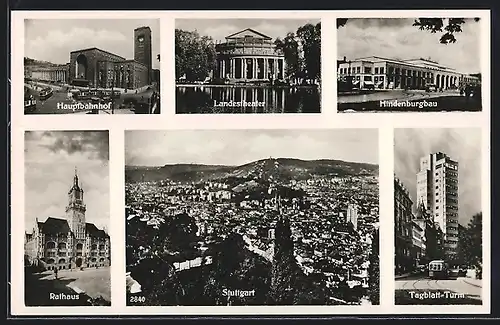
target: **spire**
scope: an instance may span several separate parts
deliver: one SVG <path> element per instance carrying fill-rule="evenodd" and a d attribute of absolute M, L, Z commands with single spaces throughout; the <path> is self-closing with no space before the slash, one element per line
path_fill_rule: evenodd
<path fill-rule="evenodd" d="M 77 167 L 75 166 L 74 182 L 74 186 L 77 187 L 79 187 L 78 176 L 77 171 Z"/>

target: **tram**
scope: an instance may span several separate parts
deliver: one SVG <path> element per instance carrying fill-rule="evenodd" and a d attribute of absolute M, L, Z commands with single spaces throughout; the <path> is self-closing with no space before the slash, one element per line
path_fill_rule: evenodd
<path fill-rule="evenodd" d="M 449 277 L 449 268 L 447 263 L 443 260 L 433 260 L 435 261 L 431 261 L 428 265 L 428 272 L 429 278 L 434 279 L 445 279 Z"/>

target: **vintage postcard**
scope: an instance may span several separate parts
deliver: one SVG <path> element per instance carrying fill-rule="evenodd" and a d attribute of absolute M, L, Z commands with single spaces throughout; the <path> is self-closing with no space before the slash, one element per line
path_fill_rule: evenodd
<path fill-rule="evenodd" d="M 197 317 L 273 315 L 277 316 L 440 315 L 487 314 L 491 311 L 490 111 L 490 12 L 486 10 L 228 11 L 12 11 L 11 135 L 10 304 L 12 317 L 132 316 Z"/>
<path fill-rule="evenodd" d="M 477 17 L 467 18 L 444 18 L 438 17 L 422 18 L 337 18 L 337 74 L 338 108 L 339 112 L 431 112 L 454 111 L 482 111 L 481 88 L 482 83 L 480 58 L 481 19 Z"/>
<path fill-rule="evenodd" d="M 159 19 L 144 20 L 136 19 L 28 19 L 24 21 L 25 28 L 24 79 L 24 114 L 158 114 L 160 110 L 160 94 L 159 90 L 160 76 L 160 54 L 159 50 L 160 36 Z"/>
<path fill-rule="evenodd" d="M 478 305 L 482 303 L 482 281 L 483 251 L 481 191 L 481 129 L 477 128 L 449 129 L 396 129 L 394 133 L 395 145 L 394 216 L 395 246 L 395 268 L 396 290 L 395 303 L 407 305 L 457 305 L 461 304 Z"/>
<path fill-rule="evenodd" d="M 320 113 L 321 65 L 321 19 L 236 19 L 177 19 L 175 27 L 175 67 L 176 89 L 176 114 L 194 113 Z"/>

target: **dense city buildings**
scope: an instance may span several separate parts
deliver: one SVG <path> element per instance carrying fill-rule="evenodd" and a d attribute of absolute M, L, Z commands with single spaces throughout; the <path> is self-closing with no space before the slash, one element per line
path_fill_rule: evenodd
<path fill-rule="evenodd" d="M 458 163 L 442 152 L 437 152 L 421 158 L 420 161 L 420 170 L 417 175 L 417 202 L 423 202 L 425 208 L 429 210 L 445 236 L 445 244 L 444 242 L 445 254 L 449 260 L 456 258 L 458 243 Z"/>
<path fill-rule="evenodd" d="M 75 170 L 73 183 L 68 193 L 68 201 L 65 218 L 59 218 L 49 217 L 46 221 L 42 222 L 37 219 L 32 232 L 25 234 L 25 255 L 29 264 L 47 270 L 59 270 L 109 266 L 111 261 L 110 256 L 110 238 L 106 231 L 98 228 L 92 223 L 86 222 L 86 205 L 84 201 L 84 191 L 80 185 L 78 177 Z"/>
<path fill-rule="evenodd" d="M 350 82 L 359 89 L 371 88 L 380 89 L 424 89 L 431 85 L 443 90 L 454 89 L 461 89 L 468 85 L 476 86 L 481 83 L 478 76 L 462 73 L 437 62 L 421 58 L 417 59 L 399 60 L 374 56 L 366 57 L 349 60 L 345 57 L 341 60 L 337 60 L 337 73 L 338 79 Z"/>
<path fill-rule="evenodd" d="M 248 300 L 215 298 L 206 304 L 298 304 L 302 301 L 306 304 L 359 304 L 369 300 L 369 270 L 373 235 L 378 223 L 379 213 L 377 172 L 370 167 L 361 168 L 358 174 L 342 175 L 311 174 L 307 177 L 298 176 L 286 177 L 282 173 L 296 163 L 285 159 L 264 159 L 238 168 L 251 172 L 234 172 L 239 176 L 211 177 L 218 167 L 227 171 L 234 167 L 217 166 L 203 171 L 205 167 L 192 165 L 189 179 L 157 179 L 159 172 L 169 173 L 183 169 L 182 165 L 166 166 L 160 169 L 126 168 L 127 261 L 129 274 L 129 293 L 149 296 L 152 290 L 159 290 L 160 283 L 150 284 L 150 277 L 137 271 L 151 253 L 160 249 L 154 244 L 161 232 L 173 233 L 171 220 L 181 220 L 184 225 L 192 218 L 194 227 L 192 243 L 176 253 L 176 249 L 168 249 L 169 253 L 161 258 L 173 261 L 172 271 L 187 279 L 181 285 L 190 287 L 202 280 L 203 274 L 221 263 L 220 250 L 226 251 L 230 241 L 232 246 L 238 246 L 239 240 L 233 236 L 241 236 L 241 250 L 231 260 L 242 254 L 250 254 L 250 259 L 243 263 L 249 269 L 244 271 L 232 260 L 226 267 L 235 268 L 223 272 L 246 272 L 241 281 L 246 286 L 252 286 L 256 272 L 251 265 L 259 265 L 270 274 L 270 282 L 255 289 L 262 295 Z M 182 300 L 191 294 L 202 295 L 198 290 L 177 298 Z M 322 292 L 321 299 L 307 292 L 312 291 Z M 187 272 L 195 272 L 197 279 L 190 278 Z M 306 285 L 308 289 L 297 287 L 297 281 Z M 216 277 L 216 287 L 222 286 L 221 279 Z M 279 165 L 280 173 L 269 171 Z M 173 298 L 166 298 L 161 304 L 168 304 Z M 209 179 L 198 178 L 202 173 Z M 208 267 L 207 271 L 194 271 Z M 174 244 L 168 239 L 169 246 Z M 261 262 L 252 262 L 256 258 Z"/>
<path fill-rule="evenodd" d="M 153 80 L 152 59 L 151 29 L 148 27 L 139 27 L 134 30 L 134 59 L 127 59 L 117 54 L 93 47 L 71 51 L 69 57 L 69 64 L 58 65 L 46 62 L 33 65 L 26 67 L 25 61 L 25 77 L 31 80 L 67 84 L 75 86 L 102 88 L 109 88 L 136 89 L 144 87 L 151 84 Z"/>
<path fill-rule="evenodd" d="M 226 37 L 226 41 L 215 45 L 217 60 L 215 76 L 221 79 L 226 79 L 232 82 L 249 82 L 275 80 L 285 80 L 285 59 L 283 51 L 277 48 L 272 38 L 253 29 L 248 28 L 239 32 L 230 35 Z"/>

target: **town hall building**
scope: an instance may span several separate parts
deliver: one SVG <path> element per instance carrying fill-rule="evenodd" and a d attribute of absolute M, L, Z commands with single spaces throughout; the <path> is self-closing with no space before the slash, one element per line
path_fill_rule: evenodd
<path fill-rule="evenodd" d="M 65 210 L 65 218 L 59 218 L 49 217 L 46 221 L 42 222 L 37 219 L 34 228 L 31 233 L 25 233 L 25 256 L 29 264 L 36 265 L 48 270 L 55 270 L 109 266 L 111 261 L 110 246 L 110 237 L 105 230 L 99 229 L 92 223 L 86 223 L 86 205 L 84 201 L 84 192 L 80 185 L 76 169 L 73 182 L 68 194 L 68 204 Z"/>

